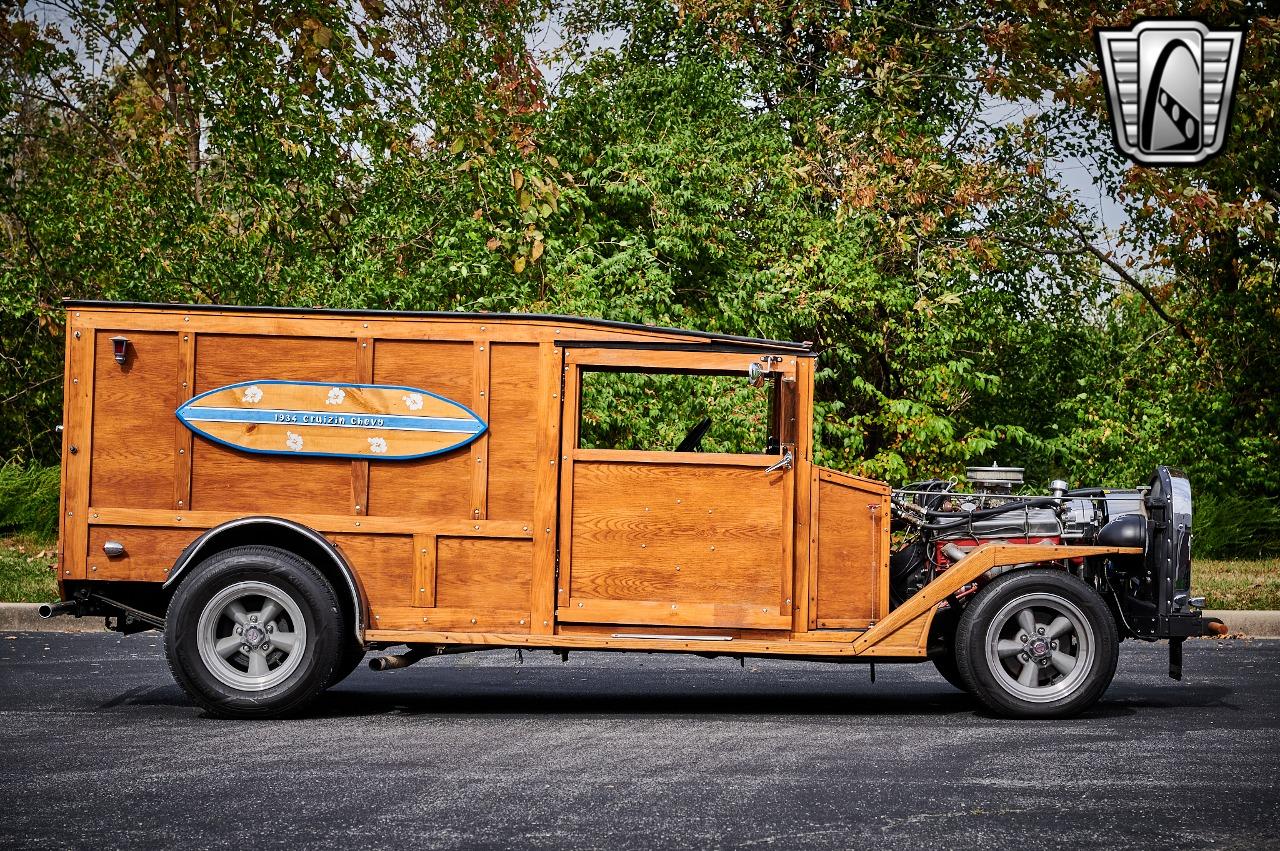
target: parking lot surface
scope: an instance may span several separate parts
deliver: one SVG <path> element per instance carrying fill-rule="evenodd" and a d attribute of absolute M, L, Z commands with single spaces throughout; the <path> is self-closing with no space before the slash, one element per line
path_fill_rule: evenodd
<path fill-rule="evenodd" d="M 158 635 L 0 633 L 0 847 L 180 847 L 258 849 L 289 847 L 520 848 L 980 848 L 1280 848 L 1280 641 L 1188 641 L 1183 683 L 1166 678 L 1166 647 L 1125 643 L 1115 683 L 1092 713 L 1066 722 L 1015 722 L 989 717 L 925 665 L 878 666 L 874 685 L 867 666 L 669 656 L 571 653 L 567 663 L 548 653 L 501 651 L 428 660 L 406 670 L 376 673 L 362 667 L 300 719 L 258 722 L 214 720 L 193 706 L 168 675 Z"/>

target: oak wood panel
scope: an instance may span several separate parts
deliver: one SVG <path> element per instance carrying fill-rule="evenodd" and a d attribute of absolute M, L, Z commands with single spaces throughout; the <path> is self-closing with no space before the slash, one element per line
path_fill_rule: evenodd
<path fill-rule="evenodd" d="M 816 469 L 821 480 L 841 484 L 873 493 L 877 493 L 887 496 L 891 495 L 892 489 L 888 484 L 877 480 L 866 478 L 835 470 L 821 467 Z"/>
<path fill-rule="evenodd" d="M 771 640 L 737 640 L 726 642 L 636 639 L 620 639 L 592 635 L 493 633 L 375 628 L 365 631 L 367 641 L 391 641 L 402 643 L 489 645 L 499 647 L 536 647 L 566 649 L 600 650 L 659 651 L 757 655 L 854 657 L 853 644 L 841 642 Z"/>
<path fill-rule="evenodd" d="M 558 612 L 564 619 L 636 623 L 695 623 L 696 613 L 714 619 L 707 624 L 789 628 L 788 548 L 783 540 L 791 532 L 785 520 L 791 509 L 785 474 L 765 474 L 759 469 L 716 465 L 691 469 L 681 465 L 575 462 L 573 470 L 572 571 L 568 583 L 569 604 Z M 631 615 L 619 614 L 612 606 L 625 607 L 634 602 Z M 787 623 L 779 625 L 780 610 L 786 612 Z M 737 616 L 750 619 L 737 624 L 728 619 Z M 636 620 L 641 613 L 656 620 Z"/>
<path fill-rule="evenodd" d="M 372 612 L 388 606 L 413 606 L 418 599 L 417 572 L 417 558 L 414 548 L 414 538 L 409 535 L 373 535 L 329 534 L 328 538 L 337 546 L 358 576 Z"/>
<path fill-rule="evenodd" d="M 557 610 L 557 616 L 561 621 L 624 624 L 641 625 L 652 624 L 751 628 L 781 630 L 790 629 L 791 615 L 783 608 L 775 604 L 758 606 L 738 603 L 671 603 L 664 600 L 612 600 L 571 597 L 567 606 Z"/>
<path fill-rule="evenodd" d="M 471 516 L 475 519 L 487 518 L 489 469 L 488 448 L 492 430 L 488 429 L 471 445 Z M 472 409 L 484 423 L 490 423 L 490 372 L 492 345 L 488 340 L 479 340 L 474 345 Z"/>
<path fill-rule="evenodd" d="M 558 534 L 559 559 L 555 587 L 555 604 L 557 608 L 568 604 L 568 590 L 572 583 L 573 559 L 573 537 L 572 533 L 574 493 L 574 475 L 577 462 L 575 457 L 580 437 L 580 410 L 582 390 L 582 372 L 577 366 L 570 364 L 565 359 L 562 371 L 561 451 L 559 467 Z"/>
<path fill-rule="evenodd" d="M 93 383 L 95 348 L 93 332 L 83 327 L 78 311 L 68 324 L 68 338 L 64 392 L 63 474 L 64 488 L 60 498 L 61 507 L 60 528 L 60 579 L 84 579 L 87 574 L 86 554 L 89 516 L 90 463 L 92 452 Z"/>
<path fill-rule="evenodd" d="M 553 632 L 557 582 L 557 555 L 556 550 L 559 515 L 559 471 L 569 466 L 560 452 L 561 405 L 568 403 L 563 398 L 562 382 L 563 350 L 553 345 L 543 343 L 539 348 L 539 370 L 537 406 L 536 473 L 534 492 L 534 534 L 530 605 L 531 631 L 547 634 Z"/>
<path fill-rule="evenodd" d="M 488 448 L 488 514 L 495 519 L 530 518 L 534 513 L 534 495 L 539 463 L 538 451 L 539 407 L 540 356 L 538 346 L 511 344 L 493 344 L 491 355 L 491 398 L 489 403 L 490 425 Z"/>
<path fill-rule="evenodd" d="M 352 513 L 359 515 L 368 515 L 369 479 L 369 460 L 352 460 L 351 465 L 352 487 Z M 374 383 L 373 368 L 375 353 L 375 341 L 367 336 L 356 339 L 357 351 L 357 381 L 362 384 Z"/>
<path fill-rule="evenodd" d="M 186 510 L 190 505 L 191 489 L 193 433 L 175 415 L 173 425 L 175 436 L 173 509 Z M 176 381 L 176 396 L 179 404 L 186 403 L 194 394 L 195 361 L 198 342 L 195 333 L 185 332 L 180 335 L 178 346 L 178 359 Z"/>
<path fill-rule="evenodd" d="M 290 458 L 244 453 L 196 436 L 193 447 L 191 508 L 202 511 L 279 512 L 282 502 L 298 513 L 347 514 L 353 510 L 351 460 L 323 458 Z M 351 340 L 317 337 L 308 338 L 210 334 L 200 336 L 196 364 L 196 393 L 200 393 L 237 382 L 259 379 L 356 383 L 358 367 Z"/>
<path fill-rule="evenodd" d="M 741 373 L 745 378 L 751 363 L 761 363 L 761 355 L 757 353 L 702 352 L 698 351 L 643 350 L 622 348 L 575 348 L 567 349 L 566 360 L 570 363 L 581 367 L 608 368 L 630 371 L 659 370 L 672 373 L 698 371 L 705 372 Z M 787 357 L 779 364 L 771 364 L 769 371 L 780 376 L 794 376 L 797 368 L 797 358 Z"/>
<path fill-rule="evenodd" d="M 93 504 L 139 508 L 171 508 L 175 486 L 174 411 L 179 402 L 175 376 L 178 360 L 178 335 L 174 333 L 100 330 L 96 332 L 93 383 L 93 447 L 90 477 L 90 500 Z M 115 363 L 111 338 L 119 333 L 129 338 L 125 365 Z"/>
<path fill-rule="evenodd" d="M 532 545 L 531 541 L 494 538 L 442 537 L 437 538 L 436 567 L 436 607 L 462 610 L 483 611 L 492 609 L 518 611 L 529 614 L 532 565 Z"/>
<path fill-rule="evenodd" d="M 528 633 L 530 614 L 524 609 L 511 610 L 488 608 L 483 609 L 435 607 L 431 608 L 409 608 L 392 606 L 374 609 L 374 629 L 367 632 L 366 637 L 375 632 L 384 638 L 367 640 L 417 641 L 414 634 L 421 630 L 439 630 L 456 636 L 457 640 L 450 643 L 489 643 L 471 640 L 470 630 L 478 634 L 497 630 L 507 633 Z"/>
<path fill-rule="evenodd" d="M 815 489 L 815 477 L 812 463 L 797 454 L 795 469 L 795 506 L 793 534 L 793 570 L 794 580 L 792 613 L 793 617 L 792 629 L 797 632 L 803 632 L 812 628 L 811 615 L 813 609 L 811 602 L 812 589 L 811 576 L 811 535 L 814 529 L 812 502 Z"/>
<path fill-rule="evenodd" d="M 416 593 L 415 604 L 422 607 L 431 607 L 435 605 L 436 593 L 436 536 L 427 534 L 415 534 L 414 539 L 415 573 L 414 585 L 417 589 Z"/>
<path fill-rule="evenodd" d="M 927 658 L 929 633 L 934 612 L 930 611 L 919 615 L 898 627 L 893 633 L 882 640 L 859 651 L 859 656 L 878 657 L 888 657 L 899 659 L 911 657 Z"/>
<path fill-rule="evenodd" d="M 532 536 L 532 524 L 528 521 L 478 521 L 462 519 L 409 516 L 375 517 L 354 517 L 350 515 L 315 515 L 294 513 L 288 510 L 271 512 L 271 516 L 291 520 L 320 532 L 349 532 L 363 535 L 446 534 L 486 537 L 526 538 Z M 89 522 L 98 525 L 125 525 L 207 529 L 244 516 L 237 512 L 203 512 L 199 511 L 179 513 L 154 510 L 100 508 L 89 506 Z"/>
<path fill-rule="evenodd" d="M 680 452 L 660 450 L 631 450 L 574 448 L 568 453 L 574 461 L 592 461 L 615 462 L 623 461 L 634 464 L 672 464 L 689 467 L 731 465 L 737 467 L 752 467 L 765 468 L 776 464 L 781 458 L 781 454 L 773 455 L 700 452 Z"/>
<path fill-rule="evenodd" d="M 90 580 L 109 580 L 163 582 L 182 551 L 200 534 L 197 530 L 175 529 L 156 529 L 133 527 L 94 526 L 89 531 L 87 558 Z M 125 553 L 117 557 L 108 557 L 103 551 L 103 545 L 108 541 L 117 541 L 125 547 Z"/>
<path fill-rule="evenodd" d="M 474 463 L 471 450 L 460 450 L 422 459 L 371 464 L 368 505 L 370 515 L 399 515 L 416 514 L 464 519 L 471 516 L 472 470 Z M 373 374 L 374 383 L 415 386 L 456 401 L 476 411 L 474 373 L 475 361 L 473 344 L 469 342 L 426 340 L 380 340 L 376 344 Z"/>
<path fill-rule="evenodd" d="M 609 638 L 618 633 L 631 633 L 647 635 L 667 635 L 675 637 L 698 636 L 718 638 L 729 637 L 737 639 L 760 640 L 788 640 L 791 634 L 788 630 L 764 629 L 750 629 L 723 627 L 684 626 L 641 624 L 636 625 L 588 623 L 564 623 L 557 626 L 557 635 L 592 636 Z"/>
<path fill-rule="evenodd" d="M 881 510 L 884 497 L 880 494 L 852 488 L 819 477 L 817 484 L 817 544 L 813 584 L 816 625 L 819 629 L 844 627 L 878 617 L 878 580 L 883 568 L 880 547 L 880 527 L 870 510 Z"/>

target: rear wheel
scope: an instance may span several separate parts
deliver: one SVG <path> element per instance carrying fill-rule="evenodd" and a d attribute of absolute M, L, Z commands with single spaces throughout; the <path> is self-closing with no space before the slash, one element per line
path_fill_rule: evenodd
<path fill-rule="evenodd" d="M 352 640 L 347 640 L 338 664 L 334 668 L 327 687 L 331 687 L 337 684 L 353 673 L 363 660 L 366 654 L 364 646 Z"/>
<path fill-rule="evenodd" d="M 165 635 L 166 655 L 175 679 L 199 705 L 216 714 L 228 717 L 272 717 L 300 710 L 325 688 L 342 658 L 343 642 L 349 640 L 333 589 L 314 566 L 290 552 L 272 547 L 250 546 L 228 549 L 207 559 L 179 586 L 169 606 Z"/>
<path fill-rule="evenodd" d="M 1074 715 L 1096 703 L 1111 682 L 1118 658 L 1118 637 L 1114 620 L 1104 600 L 1088 585 L 1064 571 L 1052 569 L 1026 569 L 1003 575 L 981 590 L 965 610 L 956 632 L 956 659 L 958 671 L 971 690 L 990 710 L 1009 717 L 1056 718 Z"/>

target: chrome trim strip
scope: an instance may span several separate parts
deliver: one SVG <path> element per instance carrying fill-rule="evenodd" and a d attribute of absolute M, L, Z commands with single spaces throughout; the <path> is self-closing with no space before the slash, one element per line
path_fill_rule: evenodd
<path fill-rule="evenodd" d="M 611 638 L 630 639 L 663 640 L 698 641 L 733 641 L 733 636 L 687 635 L 646 634 L 632 633 L 616 633 L 611 635 Z"/>

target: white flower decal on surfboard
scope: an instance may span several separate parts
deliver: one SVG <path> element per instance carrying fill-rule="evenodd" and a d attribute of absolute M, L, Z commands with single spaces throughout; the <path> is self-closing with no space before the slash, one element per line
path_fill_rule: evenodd
<path fill-rule="evenodd" d="M 410 393 L 402 397 L 407 408 L 411 411 L 419 411 L 423 406 L 423 396 L 419 393 Z"/>
<path fill-rule="evenodd" d="M 303 447 L 303 440 L 302 436 L 291 431 L 286 431 L 286 446 L 293 451 L 301 451 Z"/>
<path fill-rule="evenodd" d="M 385 454 L 387 451 L 387 443 L 385 439 L 381 437 L 368 438 L 370 452 L 377 454 Z"/>
<path fill-rule="evenodd" d="M 345 391 L 340 387 L 334 387 L 329 390 L 326 400 L 326 404 L 331 405 L 341 405 L 345 399 L 346 395 Z"/>
<path fill-rule="evenodd" d="M 250 385 L 244 389 L 242 398 L 245 403 L 255 404 L 263 399 L 263 394 L 260 388 L 255 385 Z"/>

